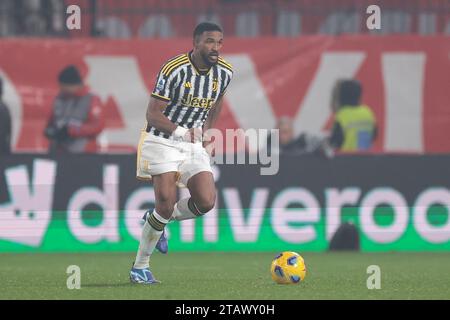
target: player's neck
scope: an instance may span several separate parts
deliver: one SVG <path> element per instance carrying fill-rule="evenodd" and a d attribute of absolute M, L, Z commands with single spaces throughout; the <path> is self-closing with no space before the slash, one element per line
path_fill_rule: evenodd
<path fill-rule="evenodd" d="M 193 63 L 196 69 L 202 72 L 208 71 L 210 68 L 210 66 L 205 63 L 200 55 L 195 53 L 195 51 L 192 51 L 191 54 L 191 60 Z"/>

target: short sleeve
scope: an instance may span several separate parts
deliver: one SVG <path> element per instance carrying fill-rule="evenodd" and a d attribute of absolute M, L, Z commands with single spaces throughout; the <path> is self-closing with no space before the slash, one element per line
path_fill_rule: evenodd
<path fill-rule="evenodd" d="M 228 87 L 231 82 L 232 77 L 233 73 L 232 72 L 228 72 L 230 73 L 227 73 L 225 81 L 225 84 L 222 89 L 220 93 L 219 92 L 219 96 L 223 96 L 226 92 Z"/>
<path fill-rule="evenodd" d="M 152 92 L 151 96 L 164 101 L 170 101 L 171 99 L 170 85 L 169 81 L 170 77 L 169 77 L 165 74 L 161 70 L 158 75 L 156 81 L 155 86 Z"/>

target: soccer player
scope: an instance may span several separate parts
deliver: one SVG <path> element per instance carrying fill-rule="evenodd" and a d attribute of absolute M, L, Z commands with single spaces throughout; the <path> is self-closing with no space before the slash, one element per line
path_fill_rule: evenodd
<path fill-rule="evenodd" d="M 146 116 L 147 122 L 146 128 L 142 131 L 137 153 L 137 177 L 153 181 L 155 196 L 155 209 L 151 212 L 147 212 L 144 216 L 145 221 L 136 258 L 130 273 L 130 282 L 150 284 L 157 283 L 149 268 L 149 259 L 155 247 L 163 253 L 167 253 L 167 239 L 164 229 L 169 220 L 182 220 L 201 217 L 214 207 L 216 195 L 209 155 L 204 148 L 209 141 L 203 139 L 204 132 L 213 126 L 220 112 L 222 100 L 233 74 L 232 66 L 218 55 L 223 43 L 223 30 L 216 24 L 204 22 L 196 26 L 193 36 L 193 50 L 170 59 L 160 69 L 149 103 Z M 177 201 L 177 184 L 186 185 L 191 196 Z"/>

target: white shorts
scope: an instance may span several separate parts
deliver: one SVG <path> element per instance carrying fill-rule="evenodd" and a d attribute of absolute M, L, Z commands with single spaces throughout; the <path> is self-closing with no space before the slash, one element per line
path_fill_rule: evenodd
<path fill-rule="evenodd" d="M 181 186 L 187 186 L 187 181 L 196 174 L 203 171 L 212 172 L 209 155 L 203 147 L 201 142 L 193 143 L 173 140 L 160 137 L 150 134 L 143 130 L 140 139 L 137 151 L 137 178 L 141 180 L 150 180 L 152 176 L 168 172 L 178 172 L 178 184 Z"/>

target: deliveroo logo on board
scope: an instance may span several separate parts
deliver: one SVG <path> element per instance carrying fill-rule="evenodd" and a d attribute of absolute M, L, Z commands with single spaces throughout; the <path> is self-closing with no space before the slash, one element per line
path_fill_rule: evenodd
<path fill-rule="evenodd" d="M 33 167 L 33 177 L 31 181 L 27 167 L 23 165 L 9 168 L 4 171 L 9 201 L 0 204 L 0 239 L 6 240 L 35 247 L 40 246 L 49 224 L 51 217 L 56 170 L 56 162 L 48 160 L 34 160 Z"/>

